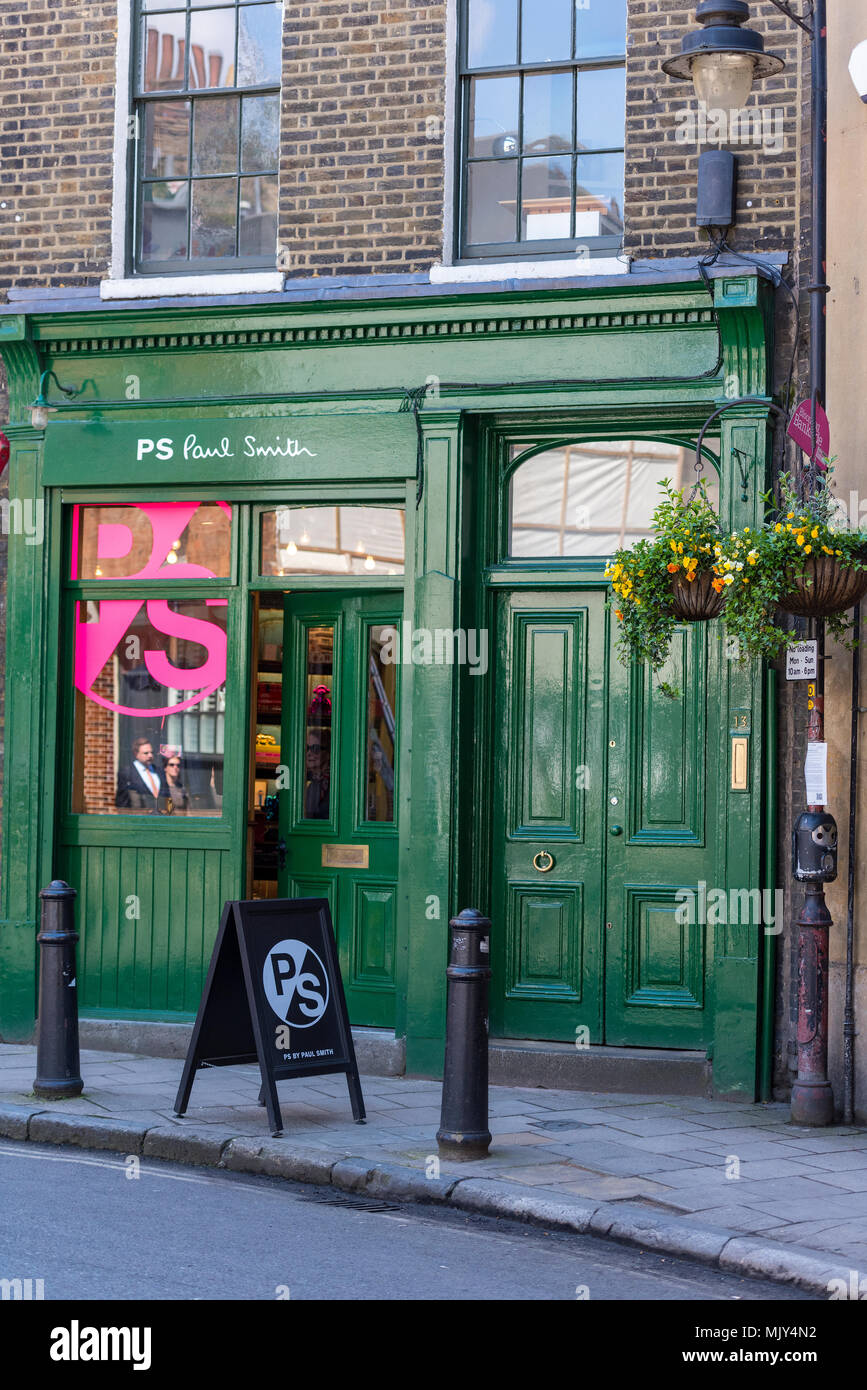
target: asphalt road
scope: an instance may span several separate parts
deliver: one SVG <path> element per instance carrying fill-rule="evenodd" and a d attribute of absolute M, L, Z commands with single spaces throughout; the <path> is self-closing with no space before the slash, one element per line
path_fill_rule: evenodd
<path fill-rule="evenodd" d="M 153 1160 L 140 1160 L 138 1178 L 122 1156 L 0 1140 L 0 1279 L 44 1279 L 44 1299 L 153 1300 L 534 1300 L 698 1301 L 801 1300 L 808 1296 L 783 1287 L 717 1272 L 703 1266 L 587 1237 L 551 1233 L 519 1224 L 414 1205 L 391 1204 L 272 1179 L 200 1170 Z"/>

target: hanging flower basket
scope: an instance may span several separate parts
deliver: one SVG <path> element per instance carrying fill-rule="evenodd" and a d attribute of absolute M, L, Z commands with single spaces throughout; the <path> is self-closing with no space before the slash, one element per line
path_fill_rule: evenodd
<path fill-rule="evenodd" d="M 780 476 L 777 497 L 765 496 L 770 513 L 760 525 L 725 537 L 718 551 L 718 563 L 727 591 L 725 622 L 728 634 L 737 640 L 741 657 L 775 659 L 799 638 L 782 619 L 782 612 L 827 620 L 829 634 L 850 646 L 853 638 L 851 617 L 844 616 L 867 592 L 867 536 L 850 529 L 833 489 L 830 463 L 820 487 L 802 497 L 791 474 Z"/>
<path fill-rule="evenodd" d="M 793 578 L 792 587 L 780 597 L 779 605 L 784 611 L 800 616 L 822 618 L 842 613 L 851 608 L 867 594 L 867 570 L 860 570 L 841 565 L 837 557 L 823 554 L 806 558 L 803 573 Z"/>
<path fill-rule="evenodd" d="M 691 583 L 681 573 L 672 578 L 672 602 L 675 615 L 680 621 L 691 622 L 716 619 L 724 609 L 726 594 L 715 586 L 716 575 L 712 570 L 697 575 Z"/>
<path fill-rule="evenodd" d="M 654 514 L 652 536 L 616 553 L 605 570 L 613 591 L 612 606 L 619 630 L 618 655 L 626 665 L 634 659 L 647 662 L 657 675 L 666 663 L 677 623 L 702 621 L 719 616 L 726 597 L 724 575 L 717 562 L 722 540 L 718 516 L 708 499 L 705 483 L 700 479 L 688 496 L 686 489 L 677 490 L 666 480 L 660 484 L 663 497 Z M 660 682 L 662 693 L 675 694 L 672 688 Z"/>

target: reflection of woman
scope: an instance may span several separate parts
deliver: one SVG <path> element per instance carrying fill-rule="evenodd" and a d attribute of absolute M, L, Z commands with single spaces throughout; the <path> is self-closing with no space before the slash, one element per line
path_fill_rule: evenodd
<path fill-rule="evenodd" d="M 174 814 L 187 814 L 190 806 L 190 797 L 181 780 L 181 760 L 180 755 L 170 755 L 164 759 L 164 775 L 168 797 Z"/>

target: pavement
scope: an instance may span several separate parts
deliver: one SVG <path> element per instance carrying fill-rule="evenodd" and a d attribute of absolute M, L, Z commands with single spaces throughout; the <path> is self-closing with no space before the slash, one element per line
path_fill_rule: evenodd
<path fill-rule="evenodd" d="M 52 1103 L 32 1096 L 36 1048 L 0 1044 L 0 1138 L 72 1145 L 334 1186 L 373 1197 L 427 1202 L 599 1236 L 709 1264 L 732 1273 L 780 1281 L 826 1299 L 867 1296 L 867 1129 L 836 1126 L 818 1130 L 791 1125 L 787 1106 L 512 1087 L 490 1088 L 491 1151 L 488 1159 L 461 1163 L 437 1159 L 436 1133 L 440 1117 L 441 1083 L 404 1077 L 361 1077 L 368 1123 L 354 1125 L 344 1076 L 305 1078 L 277 1083 L 285 1133 L 274 1139 L 258 1102 L 259 1072 L 252 1065 L 199 1071 L 185 1118 L 172 1111 L 183 1064 L 176 1060 L 94 1050 L 81 1053 L 82 1096 Z"/>

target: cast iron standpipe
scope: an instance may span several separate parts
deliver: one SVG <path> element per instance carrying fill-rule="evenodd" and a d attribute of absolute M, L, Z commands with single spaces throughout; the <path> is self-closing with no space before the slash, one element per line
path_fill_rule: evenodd
<path fill-rule="evenodd" d="M 492 922 L 474 909 L 466 909 L 449 922 L 450 936 L 445 1059 L 441 1119 L 437 1137 L 439 1156 L 447 1159 L 467 1161 L 487 1157 L 491 1141 L 488 1125 L 488 995 L 491 972 L 489 965 L 489 936 Z"/>
<path fill-rule="evenodd" d="M 54 880 L 41 893 L 41 928 L 37 938 L 40 948 L 39 1010 L 37 1038 L 37 1073 L 33 1087 L 35 1095 L 48 1099 L 62 1099 L 79 1095 L 84 1087 L 80 1074 L 76 964 L 75 946 L 79 938 L 74 925 L 74 901 L 77 891 L 61 880 Z"/>
<path fill-rule="evenodd" d="M 832 920 L 826 905 L 822 883 L 812 881 L 806 885 L 804 903 L 798 921 L 798 1077 L 792 1088 L 791 1111 L 793 1123 L 817 1127 L 830 1124 L 834 1118 L 834 1097 L 827 1073 L 828 1033 L 828 986 L 829 930 Z"/>

